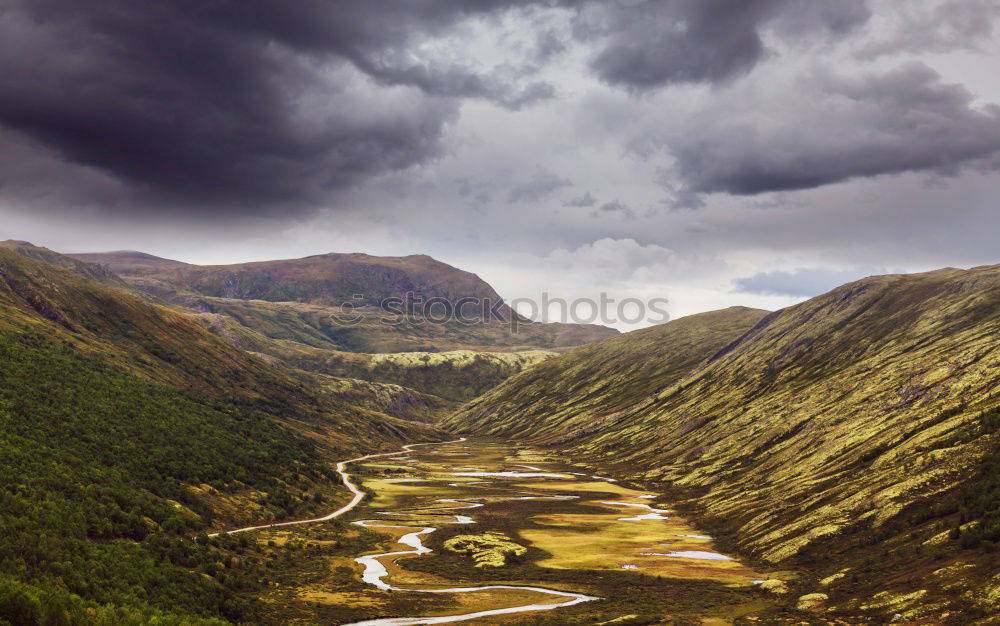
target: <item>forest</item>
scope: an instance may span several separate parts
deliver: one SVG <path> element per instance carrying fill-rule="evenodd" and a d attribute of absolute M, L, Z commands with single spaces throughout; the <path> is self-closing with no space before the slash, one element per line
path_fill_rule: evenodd
<path fill-rule="evenodd" d="M 247 539 L 208 540 L 194 535 L 213 525 L 213 509 L 188 486 L 199 485 L 224 494 L 263 495 L 261 504 L 276 519 L 295 514 L 303 498 L 287 495 L 291 487 L 319 479 L 333 483 L 335 476 L 317 454 L 312 443 L 269 420 L 262 400 L 205 396 L 146 381 L 39 334 L 0 332 L 0 526 L 0 625 L 84 623 L 115 624 L 194 624 L 252 620 L 256 608 L 248 593 L 262 582 L 258 571 L 239 557 L 247 548 Z"/>

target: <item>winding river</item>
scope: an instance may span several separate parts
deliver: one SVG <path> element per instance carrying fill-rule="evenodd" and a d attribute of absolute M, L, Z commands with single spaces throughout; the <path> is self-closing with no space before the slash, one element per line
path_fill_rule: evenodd
<path fill-rule="evenodd" d="M 534 592 L 566 599 L 553 603 L 534 603 L 447 616 L 382 618 L 353 623 L 347 626 L 404 626 L 428 624 L 453 623 L 491 616 L 527 612 L 552 610 L 598 599 L 588 595 L 533 586 L 505 585 L 492 585 L 435 589 L 407 588 L 397 587 L 385 582 L 388 572 L 381 559 L 423 555 L 433 551 L 422 544 L 421 538 L 437 530 L 434 526 L 417 527 L 396 525 L 379 520 L 362 520 L 353 523 L 370 528 L 377 528 L 414 530 L 399 538 L 397 542 L 413 549 L 358 557 L 356 561 L 364 566 L 362 581 L 382 590 L 421 593 L 471 593 L 503 589 L 507 590 Z M 323 517 L 239 528 L 225 532 L 232 534 L 290 526 L 325 522 L 342 516 L 357 507 L 365 497 L 365 493 L 352 481 L 347 469 L 349 464 L 385 457 L 396 457 L 413 451 L 415 446 L 434 445 L 438 446 L 466 441 L 465 437 L 447 442 L 410 444 L 403 447 L 402 451 L 372 454 L 338 462 L 335 469 L 344 484 L 353 494 L 352 501 Z M 466 506 L 444 507 L 450 509 L 480 508 L 481 503 L 453 500 L 454 504 Z M 454 515 L 455 519 L 452 523 L 475 523 L 472 518 L 462 515 Z M 563 499 L 575 496 L 538 496 L 537 499 Z M 528 474 L 535 476 L 548 476 L 545 474 Z M 506 475 L 520 473 L 507 471 Z M 218 536 L 221 532 L 208 535 Z"/>

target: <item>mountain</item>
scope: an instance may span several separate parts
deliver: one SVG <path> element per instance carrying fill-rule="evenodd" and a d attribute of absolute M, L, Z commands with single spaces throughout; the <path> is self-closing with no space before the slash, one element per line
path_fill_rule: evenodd
<path fill-rule="evenodd" d="M 558 350 L 576 346 L 619 334 L 614 330 L 603 326 L 554 323 L 510 323 L 495 321 L 477 321 L 471 324 L 459 321 L 438 322 L 425 319 L 416 314 L 403 316 L 375 307 L 366 307 L 350 312 L 355 318 L 344 320 L 341 309 L 305 303 L 255 301 L 202 297 L 193 299 L 175 297 L 174 301 L 188 310 L 214 314 L 223 326 L 213 324 L 212 328 L 227 326 L 237 334 L 244 332 L 235 330 L 237 325 L 266 338 L 292 342 L 326 350 L 373 353 L 414 352 L 440 352 L 460 350 L 483 352 L 520 352 L 536 350 Z"/>
<path fill-rule="evenodd" d="M 321 371 L 334 376 L 377 381 L 386 381 L 459 403 L 473 399 L 515 374 L 533 367 L 557 354 L 552 352 L 542 351 L 488 353 L 461 350 L 449 352 L 417 352 L 374 354 L 341 353 L 328 351 L 322 353 L 289 358 L 289 362 L 308 370 Z"/>
<path fill-rule="evenodd" d="M 1000 568 L 991 552 L 1000 536 L 1000 265 L 965 270 L 947 269 L 921 274 L 870 277 L 760 318 L 761 311 L 729 310 L 686 318 L 580 348 L 514 376 L 443 421 L 444 428 L 551 445 L 674 493 L 687 511 L 761 568 L 796 569 L 799 579 L 788 581 L 797 592 L 826 592 L 834 610 L 937 619 L 949 612 L 965 621 L 1000 612 Z"/>
<path fill-rule="evenodd" d="M 198 319 L 207 329 L 238 348 L 314 373 L 358 380 L 337 384 L 374 391 L 375 387 L 360 382 L 405 386 L 406 390 L 376 393 L 381 399 L 401 392 L 421 401 L 388 406 L 431 407 L 417 409 L 422 420 L 441 413 L 456 402 L 467 401 L 510 376 L 562 350 L 619 334 L 617 330 L 597 325 L 530 322 L 515 315 L 490 286 L 477 276 L 421 255 L 402 257 L 377 257 L 361 254 L 328 254 L 299 259 L 220 266 L 198 266 L 133 251 L 81 254 L 65 258 L 92 273 L 103 272 L 111 281 Z M 457 306 L 467 300 L 461 311 L 466 319 L 439 319 L 448 306 Z M 21 253 L 56 257 L 60 255 L 24 244 Z M 418 303 L 434 299 L 438 302 L 425 311 Z M 387 304 L 384 298 L 398 298 Z M 409 298 L 409 308 L 402 305 Z"/>
<path fill-rule="evenodd" d="M 79 260 L 102 265 L 126 279 L 140 278 L 148 285 L 164 285 L 210 297 L 278 302 L 298 302 L 334 306 L 349 302 L 357 306 L 379 306 L 386 299 L 438 299 L 453 303 L 466 296 L 491 303 L 503 302 L 498 294 L 475 274 L 463 271 L 424 255 L 400 257 L 378 257 L 365 254 L 325 254 L 296 259 L 213 266 L 196 266 L 132 251 L 106 253 L 76 254 L 71 256 Z M 497 310 L 504 321 L 515 315 L 504 303 Z"/>
<path fill-rule="evenodd" d="M 435 428 L 392 415 L 420 415 L 420 400 L 400 391 L 333 381 L 334 387 L 314 385 L 313 378 L 234 347 L 208 331 L 190 315 L 163 307 L 114 286 L 115 279 L 77 261 L 19 243 L 0 246 L 0 616 L 13 624 L 116 623 L 204 624 L 252 619 L 256 606 L 247 594 L 267 583 L 266 559 L 245 542 L 192 542 L 194 534 L 262 520 L 291 518 L 325 512 L 348 498 L 331 467 L 331 461 L 378 449 L 396 449 L 402 442 L 440 438 Z"/>
<path fill-rule="evenodd" d="M 477 432 L 522 438 L 544 443 L 564 443 L 596 431 L 604 421 L 660 392 L 758 323 L 769 312 L 741 307 L 680 318 L 668 323 L 631 332 L 603 341 L 587 345 L 539 364 L 500 387 L 472 401 L 461 411 L 443 421 L 444 428 L 465 429 L 474 424 Z"/>
<path fill-rule="evenodd" d="M 137 288 L 186 308 L 227 316 L 267 337 L 292 340 L 316 347 L 355 352 L 443 351 L 460 349 L 518 351 L 528 349 L 552 349 L 578 345 L 617 334 L 615 330 L 600 325 L 532 323 L 513 312 L 487 283 L 475 275 L 419 254 L 405 257 L 377 257 L 364 254 L 325 254 L 296 259 L 217 266 L 198 266 L 131 251 L 70 255 L 77 260 L 103 267 Z M 464 320 L 447 312 L 462 313 Z M 345 314 L 344 304 L 353 309 Z"/>
<path fill-rule="evenodd" d="M 233 345 L 248 351 L 277 359 L 295 368 L 330 376 L 403 386 L 418 392 L 457 402 L 467 401 L 483 393 L 508 377 L 557 354 L 551 351 L 535 350 L 516 352 L 489 352 L 465 350 L 437 352 L 367 353 L 349 352 L 266 336 L 238 322 L 231 316 L 205 312 L 196 316 L 208 329 Z"/>
<path fill-rule="evenodd" d="M 36 246 L 26 241 L 7 240 L 0 242 L 0 248 L 11 250 L 23 256 L 65 268 L 87 278 L 109 285 L 127 289 L 128 284 L 107 267 L 94 263 L 80 260 L 60 254 L 43 247 Z"/>

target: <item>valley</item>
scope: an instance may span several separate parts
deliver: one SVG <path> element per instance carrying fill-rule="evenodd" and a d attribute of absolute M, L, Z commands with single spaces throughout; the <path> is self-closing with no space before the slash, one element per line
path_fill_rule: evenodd
<path fill-rule="evenodd" d="M 678 623 L 713 623 L 711 619 L 728 620 L 772 609 L 771 594 L 757 587 L 768 577 L 717 551 L 711 540 L 670 509 L 661 496 L 595 473 L 567 458 L 497 441 L 466 439 L 444 443 L 409 446 L 404 451 L 363 458 L 349 464 L 347 470 L 371 497 L 356 508 L 300 525 L 244 529 L 259 546 L 301 544 L 304 551 L 315 550 L 309 573 L 290 579 L 268 597 L 269 604 L 308 622 L 384 626 L 461 622 L 517 624 L 614 622 L 636 624 L 668 618 Z M 324 553 L 322 521 L 342 516 L 342 523 L 379 534 L 378 548 L 355 556 Z M 354 578 L 346 591 L 341 578 L 350 570 Z"/>
<path fill-rule="evenodd" d="M 1000 0 L 355 0 L 259 1 L 0 0 L 0 626 L 1000 626 L 1000 20 Z"/>
<path fill-rule="evenodd" d="M 602 327 L 532 323 L 523 334 L 486 320 L 474 327 L 422 326 L 417 313 L 401 326 L 382 325 L 382 308 L 352 336 L 331 322 L 331 305 L 354 287 L 336 272 L 389 277 L 380 289 L 410 288 L 432 266 L 444 283 L 427 282 L 427 293 L 494 293 L 472 275 L 442 268 L 431 260 L 327 255 L 295 261 L 220 268 L 155 264 L 156 275 L 126 265 L 127 280 L 106 266 L 14 241 L 0 244 L 0 626 L 84 624 L 211 626 L 230 624 L 623 624 L 987 624 L 1000 610 L 1000 575 L 994 553 L 1000 541 L 1000 334 L 1000 267 L 870 277 L 776 312 L 734 306 L 623 334 Z"/>

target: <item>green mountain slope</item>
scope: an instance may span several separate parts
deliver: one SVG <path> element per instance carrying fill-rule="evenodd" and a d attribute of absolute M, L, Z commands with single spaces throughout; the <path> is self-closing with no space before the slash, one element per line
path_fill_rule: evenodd
<path fill-rule="evenodd" d="M 328 376 L 318 374 L 314 376 L 318 388 L 328 394 L 347 404 L 404 420 L 410 420 L 430 424 L 434 423 L 457 408 L 459 403 L 435 395 L 422 393 L 409 387 L 387 383 L 375 382 L 360 379 Z"/>
<path fill-rule="evenodd" d="M 566 354 L 539 364 L 500 387 L 469 403 L 464 409 L 442 422 L 445 428 L 475 428 L 478 433 L 519 437 L 547 443 L 564 442 L 596 432 L 606 420 L 658 393 L 747 331 L 767 315 L 766 311 L 735 307 L 730 309 L 687 317 L 578 348 Z"/>
<path fill-rule="evenodd" d="M 127 288 L 128 284 L 107 267 L 97 264 L 76 259 L 24 241 L 8 240 L 0 242 L 0 248 L 11 250 L 23 256 L 41 261 L 67 269 L 87 278 L 116 287 Z"/>
<path fill-rule="evenodd" d="M 573 347 L 618 334 L 616 330 L 599 325 L 533 323 L 515 316 L 493 289 L 479 277 L 422 255 L 403 257 L 377 257 L 361 254 L 327 254 L 298 259 L 219 266 L 196 266 L 136 252 L 73 254 L 73 258 L 101 266 L 123 278 L 132 286 L 192 310 L 223 315 L 269 338 L 294 341 L 319 348 L 353 352 L 380 353 L 469 349 L 479 351 L 516 351 Z M 482 304 L 465 304 L 461 311 L 466 320 L 451 319 L 439 324 L 417 314 L 407 314 L 399 303 L 382 306 L 383 298 L 414 299 L 410 313 L 420 313 L 421 303 L 436 299 L 454 307 L 465 297 L 495 308 L 502 319 L 483 315 Z M 430 308 L 426 317 L 441 318 L 446 309 L 441 303 Z M 356 316 L 342 310 L 345 303 L 355 309 Z"/>
<path fill-rule="evenodd" d="M 388 381 L 456 402 L 471 400 L 513 375 L 555 356 L 554 352 L 538 351 L 489 353 L 462 350 L 447 352 L 416 352 L 377 354 L 361 354 L 330 352 L 292 357 L 288 361 L 305 369 L 320 371 L 335 375 L 375 381 Z"/>
<path fill-rule="evenodd" d="M 767 316 L 735 342 L 681 375 L 665 373 L 658 386 L 645 382 L 627 366 L 632 361 L 657 360 L 656 371 L 681 372 L 668 345 L 652 357 L 640 340 L 630 347 L 615 339 L 582 348 L 510 379 L 444 422 L 448 428 L 568 445 L 571 452 L 610 464 L 640 479 L 658 482 L 697 496 L 688 504 L 737 548 L 767 566 L 803 565 L 808 573 L 799 584 L 802 592 L 817 591 L 816 578 L 843 573 L 821 589 L 838 608 L 915 616 L 958 611 L 967 617 L 1000 610 L 1000 568 L 988 552 L 1000 538 L 1000 477 L 996 476 L 1000 395 L 1000 265 L 967 270 L 948 269 L 924 274 L 872 277 Z M 605 349 L 614 355 L 595 368 L 585 362 L 600 359 Z M 552 393 L 553 380 L 566 392 Z"/>
<path fill-rule="evenodd" d="M 433 395 L 450 401 L 463 402 L 476 397 L 512 375 L 554 356 L 555 352 L 539 350 L 516 352 L 476 352 L 469 350 L 441 352 L 359 353 L 317 347 L 292 340 L 267 337 L 226 315 L 206 313 L 196 316 L 209 330 L 239 348 L 272 357 L 301 370 L 334 376 L 408 387 L 416 393 Z"/>
<path fill-rule="evenodd" d="M 437 298 L 452 302 L 467 296 L 498 302 L 502 300 L 494 290 L 477 276 L 422 255 L 402 257 L 378 257 L 365 254 L 325 254 L 296 259 L 215 266 L 197 266 L 129 251 L 106 253 L 76 254 L 71 256 L 84 261 L 104 265 L 123 277 L 140 276 L 206 296 L 232 299 L 311 303 L 338 306 L 346 301 L 361 306 L 377 306 L 385 298 L 406 298 L 408 294 L 425 300 Z M 501 310 L 505 318 L 512 313 L 505 305 Z"/>
<path fill-rule="evenodd" d="M 546 357 L 550 351 L 562 350 L 619 334 L 616 330 L 598 325 L 529 322 L 513 315 L 493 289 L 478 277 L 425 256 L 377 257 L 360 254 L 329 254 L 298 259 L 220 266 L 196 266 L 135 251 L 73 255 L 68 261 L 104 272 L 153 299 L 195 316 L 208 330 L 243 350 L 264 355 L 309 372 L 409 388 L 395 391 L 341 381 L 339 388 L 351 387 L 354 400 L 362 387 L 374 394 L 360 404 L 367 406 L 411 407 L 424 419 L 441 414 L 452 401 L 466 401 Z M 494 308 L 505 320 L 483 315 L 478 304 L 466 305 L 461 312 L 465 319 L 447 318 L 440 302 L 455 303 L 469 297 Z M 382 298 L 416 299 L 409 311 L 397 303 L 381 306 Z M 438 299 L 425 317 L 418 303 Z M 389 396 L 410 397 L 406 402 L 384 404 Z M 25 244 L 22 254 L 38 255 L 40 250 Z M 440 402 L 431 398 L 416 399 L 420 395 L 439 396 Z"/>
<path fill-rule="evenodd" d="M 194 542 L 186 535 L 260 520 L 290 518 L 324 512 L 346 498 L 330 466 L 331 459 L 437 436 L 432 428 L 359 406 L 330 391 L 306 387 L 308 383 L 220 340 L 191 318 L 55 265 L 0 247 L 0 623 L 23 624 L 92 623 L 96 624 L 193 623 L 210 619 L 250 620 L 256 608 L 246 595 L 266 579 L 262 563 L 245 561 L 247 545 Z"/>

